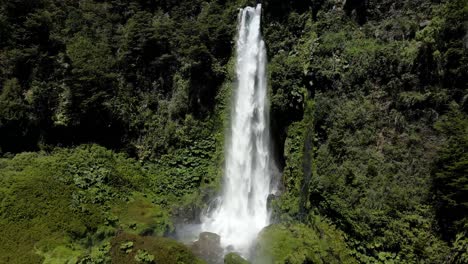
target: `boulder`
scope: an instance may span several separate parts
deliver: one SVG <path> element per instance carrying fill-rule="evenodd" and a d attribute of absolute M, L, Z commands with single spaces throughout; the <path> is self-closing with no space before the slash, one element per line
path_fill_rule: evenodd
<path fill-rule="evenodd" d="M 214 233 L 207 232 L 203 232 L 199 235 L 199 239 L 193 243 L 192 248 L 193 253 L 199 257 L 207 261 L 208 264 L 223 264 L 223 250 L 220 243 L 220 236 Z"/>

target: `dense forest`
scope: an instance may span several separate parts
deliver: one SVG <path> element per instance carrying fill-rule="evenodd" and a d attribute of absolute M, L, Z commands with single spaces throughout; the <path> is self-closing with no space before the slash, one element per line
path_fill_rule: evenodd
<path fill-rule="evenodd" d="M 223 174 L 225 131 L 228 124 L 233 85 L 236 27 L 239 8 L 257 3 L 245 0 L 0 0 L 0 263 L 217 263 L 203 257 L 196 249 L 173 239 L 179 225 L 199 222 L 200 213 L 220 190 Z M 259 233 L 251 263 L 468 263 L 468 0 L 263 0 L 262 30 L 267 48 L 271 123 L 276 161 L 281 172 L 281 193 L 269 198 L 273 224 Z M 248 263 L 237 254 L 227 254 L 223 263 Z"/>

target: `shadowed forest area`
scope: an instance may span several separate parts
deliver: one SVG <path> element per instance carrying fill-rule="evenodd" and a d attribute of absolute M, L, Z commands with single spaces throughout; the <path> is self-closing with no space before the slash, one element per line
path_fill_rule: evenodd
<path fill-rule="evenodd" d="M 257 2 L 244 0 L 0 0 L 0 231 L 0 263 L 212 263 L 190 247 L 173 239 L 180 224 L 199 223 L 201 212 L 222 188 L 225 134 L 229 119 L 234 81 L 236 26 L 239 9 Z M 269 197 L 272 224 L 261 231 L 254 247 L 251 263 L 468 263 L 468 0 L 263 0 L 262 31 L 268 54 L 268 84 L 275 157 L 281 173 L 280 194 Z M 249 263 L 236 254 L 227 254 L 223 263 Z"/>

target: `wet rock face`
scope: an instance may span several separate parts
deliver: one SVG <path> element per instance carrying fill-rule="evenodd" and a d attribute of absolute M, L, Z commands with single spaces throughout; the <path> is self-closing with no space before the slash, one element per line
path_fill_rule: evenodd
<path fill-rule="evenodd" d="M 280 213 L 278 210 L 274 210 L 277 209 L 273 206 L 273 202 L 279 198 L 281 196 L 274 194 L 270 194 L 267 199 L 267 207 L 270 212 L 270 223 L 274 223 L 278 222 Z"/>
<path fill-rule="evenodd" d="M 192 248 L 193 253 L 197 256 L 205 260 L 209 264 L 223 264 L 223 250 L 220 244 L 220 236 L 214 233 L 207 232 L 203 232 L 199 235 L 199 239 L 193 243 Z"/>
<path fill-rule="evenodd" d="M 271 210 L 272 206 L 272 202 L 280 197 L 278 196 L 280 195 L 273 194 L 269 194 L 267 198 L 267 206 L 268 210 Z"/>

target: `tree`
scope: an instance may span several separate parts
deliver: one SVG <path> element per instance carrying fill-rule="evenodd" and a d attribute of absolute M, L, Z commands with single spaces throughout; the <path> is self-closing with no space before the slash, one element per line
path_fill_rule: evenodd
<path fill-rule="evenodd" d="M 31 143 L 29 137 L 32 129 L 31 124 L 31 118 L 28 112 L 28 108 L 23 91 L 16 78 L 7 80 L 3 85 L 3 88 L 0 95 L 0 137 L 2 140 L 0 144 L 0 151 L 16 151 L 26 146 Z"/>
<path fill-rule="evenodd" d="M 458 109 L 456 105 L 452 105 L 452 110 L 436 124 L 436 129 L 446 137 L 446 143 L 439 153 L 439 159 L 436 165 L 434 176 L 434 185 L 439 221 L 443 229 L 444 236 L 453 240 L 455 234 L 460 231 L 468 221 L 468 117 Z"/>

